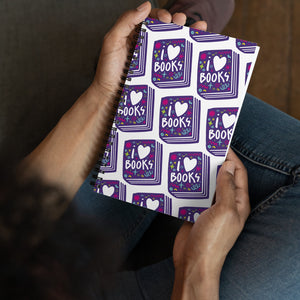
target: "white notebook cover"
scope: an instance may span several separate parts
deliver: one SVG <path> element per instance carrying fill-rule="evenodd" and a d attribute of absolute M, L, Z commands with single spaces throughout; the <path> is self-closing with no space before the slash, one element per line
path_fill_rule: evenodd
<path fill-rule="evenodd" d="M 148 17 L 142 25 L 120 100 L 118 110 L 106 148 L 94 188 L 95 192 L 189 221 L 194 222 L 202 211 L 211 206 L 216 187 L 217 172 L 225 159 L 237 121 L 259 50 L 258 46 L 254 43 L 173 24 L 166 24 Z"/>

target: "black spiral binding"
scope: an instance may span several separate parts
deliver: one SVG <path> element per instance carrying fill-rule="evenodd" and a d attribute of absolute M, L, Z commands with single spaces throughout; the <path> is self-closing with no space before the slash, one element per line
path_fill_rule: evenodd
<path fill-rule="evenodd" d="M 112 125 L 111 129 L 105 132 L 106 141 L 111 137 L 110 145 L 114 144 L 112 140 L 115 136 L 114 132 L 118 131 L 117 130 L 116 124 L 118 124 L 115 118 L 118 109 L 124 87 L 129 87 L 126 85 L 126 81 L 131 81 L 131 77 L 127 77 L 127 74 L 131 74 L 134 72 L 130 70 L 131 61 L 134 54 L 139 52 L 139 50 L 135 48 L 138 42 L 139 46 L 143 45 L 141 41 L 144 37 L 140 34 L 141 30 L 143 32 L 147 31 L 145 29 L 141 28 L 142 24 L 146 24 L 146 22 L 143 22 L 136 26 L 135 30 L 135 34 L 133 36 L 133 40 L 131 43 L 131 47 L 133 47 L 129 50 L 129 54 L 127 57 L 127 61 L 125 64 L 119 85 L 120 89 L 117 91 L 117 95 L 115 98 L 115 102 L 113 106 L 114 111 L 113 112 L 111 120 Z M 93 171 L 92 177 L 95 181 L 94 180 L 90 181 L 90 185 L 95 188 L 99 188 L 99 185 L 96 186 L 96 180 L 100 180 L 101 182 L 102 178 L 97 175 L 106 173 L 100 168 L 107 165 L 102 163 L 103 159 L 108 158 L 105 155 L 106 152 L 109 152 L 109 149 L 106 149 L 107 142 L 105 145 L 100 148 L 100 154 L 98 162 L 97 162 Z"/>

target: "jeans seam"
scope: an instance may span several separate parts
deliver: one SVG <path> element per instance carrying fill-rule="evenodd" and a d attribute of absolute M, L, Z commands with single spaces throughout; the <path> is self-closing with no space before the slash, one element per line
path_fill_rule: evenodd
<path fill-rule="evenodd" d="M 292 172 L 294 183 L 298 182 L 298 181 L 300 178 L 300 165 L 296 167 Z"/>
<path fill-rule="evenodd" d="M 234 141 L 232 141 L 231 148 L 235 150 L 236 152 L 249 161 L 257 165 L 268 168 L 269 169 L 285 175 L 291 175 L 291 172 L 293 168 L 286 163 L 285 163 L 267 158 L 264 154 L 257 152 L 254 153 L 254 151 L 249 149 L 236 140 L 238 139 L 236 137 Z M 287 169 L 290 171 L 286 171 L 269 165 L 267 163 L 276 165 L 283 168 L 283 169 Z M 247 153 L 251 152 L 253 157 L 253 158 L 246 154 L 246 153 Z M 254 156 L 258 156 L 256 158 L 256 160 Z M 261 160 L 263 161 L 258 161 Z"/>
<path fill-rule="evenodd" d="M 250 218 L 264 211 L 281 196 L 290 188 L 295 185 L 293 184 L 292 184 L 285 186 L 281 187 L 263 201 L 256 206 L 251 212 L 249 218 Z"/>

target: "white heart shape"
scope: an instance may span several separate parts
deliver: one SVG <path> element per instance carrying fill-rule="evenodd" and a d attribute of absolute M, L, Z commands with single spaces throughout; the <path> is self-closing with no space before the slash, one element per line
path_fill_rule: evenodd
<path fill-rule="evenodd" d="M 200 213 L 196 212 L 197 213 L 194 213 L 193 217 L 194 221 L 195 223 L 197 219 L 200 215 Z"/>
<path fill-rule="evenodd" d="M 222 116 L 222 120 L 223 124 L 226 129 L 233 125 L 235 123 L 236 117 L 235 115 L 230 115 L 230 116 L 226 113 L 225 112 Z"/>
<path fill-rule="evenodd" d="M 102 192 L 104 195 L 108 196 L 112 196 L 114 192 L 114 190 L 115 190 L 113 186 L 109 187 L 107 185 L 103 185 Z"/>
<path fill-rule="evenodd" d="M 146 201 L 146 204 L 147 208 L 154 210 L 156 210 L 159 206 L 159 200 L 153 200 L 150 198 L 149 197 Z"/>
<path fill-rule="evenodd" d="M 179 117 L 183 115 L 187 110 L 188 109 L 188 105 L 189 104 L 185 103 L 176 102 L 175 105 L 175 110 L 177 117 Z"/>
<path fill-rule="evenodd" d="M 184 165 L 186 172 L 188 172 L 195 168 L 195 167 L 197 164 L 197 159 L 195 158 L 191 159 L 187 157 L 185 157 L 184 160 Z"/>
<path fill-rule="evenodd" d="M 146 146 L 144 147 L 143 145 L 139 145 L 138 148 L 138 150 L 139 158 L 142 159 L 148 156 L 150 152 L 150 146 Z"/>
<path fill-rule="evenodd" d="M 167 49 L 168 56 L 169 60 L 172 60 L 177 57 L 180 51 L 180 46 L 176 46 L 174 47 L 173 45 L 169 45 Z"/>
<path fill-rule="evenodd" d="M 135 105 L 140 102 L 143 96 L 143 93 L 141 91 L 136 93 L 135 91 L 131 91 L 130 96 L 130 98 L 132 105 Z"/>
<path fill-rule="evenodd" d="M 213 60 L 214 67 L 216 72 L 222 69 L 225 65 L 227 61 L 227 58 L 225 57 L 220 58 L 219 56 L 215 56 Z"/>

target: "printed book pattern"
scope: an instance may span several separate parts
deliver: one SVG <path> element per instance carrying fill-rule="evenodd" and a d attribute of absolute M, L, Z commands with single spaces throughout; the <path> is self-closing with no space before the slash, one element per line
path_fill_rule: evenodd
<path fill-rule="evenodd" d="M 145 63 L 144 63 L 146 59 L 147 49 L 148 33 L 143 31 L 141 31 L 135 47 L 135 51 L 134 51 L 132 59 L 127 76 L 128 77 L 132 77 L 143 76 L 145 73 Z"/>
<path fill-rule="evenodd" d="M 112 130 L 107 142 L 105 151 L 104 152 L 102 159 L 101 166 L 101 170 L 104 172 L 115 172 L 117 167 L 117 153 L 118 137 L 118 133 Z"/>
<path fill-rule="evenodd" d="M 199 95 L 206 99 L 223 99 L 236 98 L 238 93 L 239 60 L 239 55 L 231 50 L 210 50 L 206 51 L 200 52 L 199 58 L 198 79 L 198 91 Z"/>
<path fill-rule="evenodd" d="M 208 109 L 207 117 L 207 121 L 206 142 L 207 151 L 216 156 L 225 156 L 229 144 L 233 133 L 233 129 L 237 118 L 238 108 L 214 108 L 212 109 Z"/>
<path fill-rule="evenodd" d="M 170 215 L 171 215 L 171 198 L 168 197 L 163 194 L 155 193 L 134 193 L 133 195 L 132 202 L 133 204 L 150 209 L 151 209 L 158 212 L 163 213 Z"/>
<path fill-rule="evenodd" d="M 167 143 L 185 143 L 183 142 L 195 143 L 199 141 L 200 101 L 196 99 L 192 96 L 180 96 L 178 97 L 165 97 L 161 99 L 160 114 L 160 126 L 159 135 L 161 139 Z"/>
<path fill-rule="evenodd" d="M 129 140 L 125 142 L 124 146 L 123 167 L 123 176 L 124 180 L 131 184 L 142 185 L 146 184 L 151 185 L 156 185 L 160 184 L 161 180 L 161 171 L 162 149 L 162 145 L 154 140 Z"/>
<path fill-rule="evenodd" d="M 192 50 L 192 44 L 188 41 L 184 39 L 174 39 L 170 40 L 163 40 L 155 41 L 154 45 L 153 54 L 152 81 L 154 85 L 160 88 L 174 88 L 185 87 L 190 85 L 191 64 Z"/>
<path fill-rule="evenodd" d="M 147 131 L 152 129 L 152 125 L 154 96 L 154 90 L 146 85 L 132 85 L 124 88 L 118 110 L 118 113 L 116 117 L 116 125 L 119 130 L 127 132 L 132 131 Z"/>
<path fill-rule="evenodd" d="M 185 221 L 189 221 L 194 223 L 197 219 L 201 213 L 202 212 L 207 208 L 195 207 L 180 207 L 179 210 L 179 218 L 185 220 Z"/>
<path fill-rule="evenodd" d="M 101 164 L 94 188 L 95 192 L 162 213 L 174 216 L 194 223 L 201 213 L 211 205 L 215 192 L 217 175 L 226 156 L 234 131 L 242 104 L 258 53 L 259 47 L 253 43 L 170 23 L 166 24 L 148 17 L 143 23 L 132 58 L 123 90 L 120 97 L 117 113 L 114 119 L 114 126 L 108 139 L 104 153 L 100 160 Z"/>
<path fill-rule="evenodd" d="M 178 198 L 195 198 L 195 199 L 208 197 L 209 179 L 209 157 L 204 154 L 200 152 L 171 152 L 169 159 L 168 186 L 169 192 L 173 195 Z"/>

